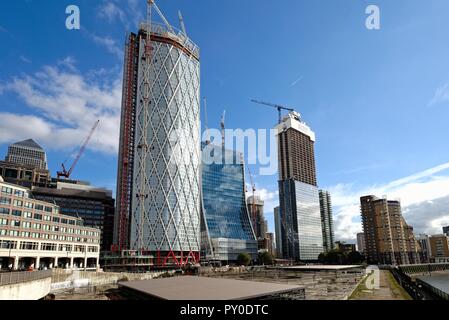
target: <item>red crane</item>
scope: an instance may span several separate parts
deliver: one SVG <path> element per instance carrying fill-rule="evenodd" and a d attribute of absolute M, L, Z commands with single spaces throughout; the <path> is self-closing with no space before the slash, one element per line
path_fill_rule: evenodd
<path fill-rule="evenodd" d="M 63 162 L 62 167 L 62 171 L 58 171 L 57 174 L 58 179 L 62 177 L 69 179 L 76 165 L 84 152 L 86 147 L 90 140 L 94 132 L 98 126 L 100 121 L 101 120 L 97 120 L 91 130 L 88 136 L 85 141 L 82 145 L 78 153 L 69 170 L 67 171 Z"/>

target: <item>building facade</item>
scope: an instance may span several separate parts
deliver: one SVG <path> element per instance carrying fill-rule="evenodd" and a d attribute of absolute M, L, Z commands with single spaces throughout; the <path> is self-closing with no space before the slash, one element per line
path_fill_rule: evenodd
<path fill-rule="evenodd" d="M 115 206 L 115 201 L 112 196 L 112 191 L 107 189 L 94 187 L 85 182 L 75 181 L 59 181 L 55 179 L 48 187 L 33 187 L 31 192 L 34 198 L 39 200 L 54 203 L 59 206 L 60 213 L 68 216 L 82 218 L 85 226 L 99 228 L 101 236 L 100 239 L 100 245 L 101 251 L 110 251 L 113 243 L 113 230 Z"/>
<path fill-rule="evenodd" d="M 365 234 L 363 232 L 361 233 L 357 233 L 357 250 L 362 254 L 364 254 L 366 250 L 365 238 Z"/>
<path fill-rule="evenodd" d="M 275 229 L 275 233 L 276 253 L 276 257 L 280 259 L 283 258 L 282 244 L 281 229 L 281 219 L 280 208 L 279 206 L 274 208 L 274 215 Z"/>
<path fill-rule="evenodd" d="M 434 235 L 430 236 L 429 241 L 430 243 L 431 257 L 433 261 L 440 260 L 442 259 L 440 258 L 449 258 L 449 237 L 444 234 L 440 235 Z"/>
<path fill-rule="evenodd" d="M 264 201 L 258 196 L 251 196 L 247 198 L 248 211 L 250 214 L 252 225 L 257 239 L 264 239 L 268 230 L 268 223 L 264 215 Z"/>
<path fill-rule="evenodd" d="M 333 214 L 331 196 L 329 192 L 324 190 L 319 190 L 320 209 L 323 239 L 323 247 L 326 253 L 330 251 L 330 250 L 334 249 L 334 238 L 333 218 Z"/>
<path fill-rule="evenodd" d="M 251 222 L 245 195 L 245 181 L 243 157 L 240 153 L 210 144 L 203 144 L 202 187 L 202 209 L 204 221 L 202 228 L 202 256 L 207 260 L 219 260 L 223 262 L 236 262 L 240 253 L 248 253 L 253 260 L 257 260 L 257 251 L 258 247 L 254 231 Z M 209 160 L 212 156 L 213 162 Z"/>
<path fill-rule="evenodd" d="M 419 243 L 421 252 L 421 262 L 424 263 L 430 263 L 433 256 L 432 255 L 431 245 L 430 240 L 430 236 L 425 234 L 420 234 L 416 237 Z"/>
<path fill-rule="evenodd" d="M 200 189 L 200 66 L 199 48 L 181 32 L 170 26 L 153 23 L 141 25 L 138 34 L 130 34 L 126 45 L 118 170 L 116 228 L 114 238 L 118 248 L 136 250 L 169 259 L 177 264 L 182 263 L 181 255 L 198 263 L 200 248 L 200 210 L 201 206 Z"/>
<path fill-rule="evenodd" d="M 69 268 L 97 268 L 99 262 L 100 240 L 100 229 L 85 227 L 82 219 L 61 214 L 58 205 L 31 198 L 29 189 L 19 186 L 6 183 L 0 177 L 0 269 L 26 270 L 40 268 L 52 268 L 56 267 Z"/>
<path fill-rule="evenodd" d="M 442 228 L 443 230 L 443 234 L 445 234 L 449 236 L 449 226 L 446 226 Z"/>
<path fill-rule="evenodd" d="M 413 233 L 413 228 L 407 224 L 401 213 L 400 201 L 390 201 L 386 199 L 380 199 L 374 196 L 364 196 L 360 198 L 361 204 L 361 210 L 363 227 L 365 236 L 366 250 L 366 256 L 368 263 L 375 264 L 400 265 L 407 264 L 414 264 L 420 262 L 420 247 Z"/>
<path fill-rule="evenodd" d="M 8 151 L 6 156 L 5 161 L 14 163 L 34 167 L 43 170 L 48 170 L 47 161 L 47 157 L 45 152 L 41 146 L 37 144 L 33 139 L 29 139 L 27 140 L 21 141 L 13 144 L 8 147 Z"/>
<path fill-rule="evenodd" d="M 324 252 L 323 245 L 323 237 L 320 208 L 319 193 L 317 185 L 314 150 L 315 134 L 302 120 L 298 112 L 292 112 L 277 126 L 279 165 L 279 192 L 281 220 L 282 254 L 284 259 L 291 259 L 299 261 L 316 261 L 320 253 Z"/>
<path fill-rule="evenodd" d="M 344 253 L 348 254 L 352 252 L 356 252 L 356 246 L 357 245 L 348 243 L 341 241 L 337 241 L 336 240 L 335 245 L 336 250 L 340 251 L 343 253 Z"/>

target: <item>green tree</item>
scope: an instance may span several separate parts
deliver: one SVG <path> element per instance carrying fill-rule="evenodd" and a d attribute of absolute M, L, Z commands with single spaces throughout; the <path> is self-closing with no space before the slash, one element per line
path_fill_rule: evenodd
<path fill-rule="evenodd" d="M 350 264 L 355 264 L 362 263 L 364 259 L 364 257 L 357 251 L 353 251 L 355 252 L 350 252 L 347 257 L 347 263 Z"/>
<path fill-rule="evenodd" d="M 237 260 L 240 266 L 241 265 L 248 266 L 250 264 L 251 260 L 251 258 L 249 254 L 247 253 L 240 253 L 237 258 Z"/>
<path fill-rule="evenodd" d="M 272 265 L 274 263 L 274 259 L 273 255 L 268 252 L 263 252 L 259 254 L 259 263 L 261 264 L 268 265 Z"/>

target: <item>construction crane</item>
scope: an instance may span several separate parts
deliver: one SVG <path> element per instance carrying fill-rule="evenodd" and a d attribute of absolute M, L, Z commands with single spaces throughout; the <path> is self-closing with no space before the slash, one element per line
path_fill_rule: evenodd
<path fill-rule="evenodd" d="M 275 108 L 277 108 L 279 115 L 279 125 L 282 121 L 282 110 L 286 110 L 291 112 L 295 110 L 293 108 L 289 108 L 281 105 L 269 103 L 253 99 L 251 102 L 258 104 L 269 106 Z"/>
<path fill-rule="evenodd" d="M 203 99 L 204 106 L 205 124 L 206 135 L 205 139 L 206 139 L 205 143 L 208 145 L 210 144 L 210 140 L 208 124 L 207 106 L 207 100 L 205 96 Z"/>
<path fill-rule="evenodd" d="M 253 229 L 256 234 L 256 223 L 257 219 L 256 214 L 256 200 L 255 196 L 256 188 L 251 171 L 248 164 L 248 166 L 247 166 L 251 184 L 252 192 L 251 214 L 251 217 Z"/>
<path fill-rule="evenodd" d="M 222 142 L 222 146 L 224 149 L 225 145 L 225 121 L 226 111 L 224 110 L 221 120 L 221 128 Z"/>
<path fill-rule="evenodd" d="M 91 130 L 88 136 L 82 145 L 78 153 L 69 170 L 67 171 L 64 163 L 62 163 L 62 171 L 58 171 L 57 174 L 58 179 L 62 177 L 68 179 L 69 179 L 74 169 L 85 150 L 85 149 L 98 125 L 99 125 L 100 120 L 97 120 Z"/>

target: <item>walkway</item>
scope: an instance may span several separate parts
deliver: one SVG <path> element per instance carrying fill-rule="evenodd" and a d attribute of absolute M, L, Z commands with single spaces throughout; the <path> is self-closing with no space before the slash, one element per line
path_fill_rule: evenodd
<path fill-rule="evenodd" d="M 380 289 L 367 289 L 365 282 L 366 279 L 360 284 L 349 298 L 349 300 L 411 300 L 411 298 L 408 294 L 397 282 L 394 278 L 392 274 L 387 270 L 380 270 Z"/>

